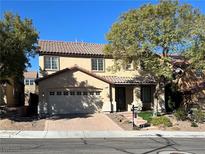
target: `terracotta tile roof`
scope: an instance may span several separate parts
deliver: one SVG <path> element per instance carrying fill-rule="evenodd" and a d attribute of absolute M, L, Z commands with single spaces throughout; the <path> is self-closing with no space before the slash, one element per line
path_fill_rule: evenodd
<path fill-rule="evenodd" d="M 27 71 L 29 72 L 24 72 L 24 78 L 31 78 L 36 79 L 37 77 L 37 72 L 35 71 Z"/>
<path fill-rule="evenodd" d="M 134 84 L 132 85 L 137 84 L 155 84 L 155 80 L 151 77 L 134 77 L 136 78 L 126 77 L 110 76 L 101 76 L 91 72 L 87 70 L 76 65 L 70 68 L 66 68 L 62 70 L 58 71 L 54 73 L 38 79 L 37 78 L 36 83 L 37 83 L 41 81 L 54 76 L 58 74 L 60 74 L 67 71 L 74 70 L 78 70 L 89 75 L 94 77 L 107 83 L 112 84 Z"/>
<path fill-rule="evenodd" d="M 154 84 L 156 83 L 153 77 L 148 76 L 144 77 L 143 76 L 135 77 L 127 77 L 111 76 L 103 76 L 104 79 L 105 77 L 105 79 L 110 81 L 111 82 L 115 84 Z"/>
<path fill-rule="evenodd" d="M 39 53 L 44 54 L 57 54 L 74 55 L 94 55 L 103 56 L 104 54 L 103 52 L 104 44 L 87 43 L 79 42 L 73 42 L 55 41 L 43 40 L 39 40 L 38 42 L 40 49 L 39 48 Z"/>

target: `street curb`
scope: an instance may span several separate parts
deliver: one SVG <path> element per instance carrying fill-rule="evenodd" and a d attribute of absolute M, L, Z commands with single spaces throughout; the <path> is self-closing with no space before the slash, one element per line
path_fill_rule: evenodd
<path fill-rule="evenodd" d="M 4 130 L 0 131 L 0 138 L 27 138 L 34 139 L 32 138 L 40 139 L 59 138 L 151 138 L 149 137 L 156 138 L 162 137 L 169 138 L 205 138 L 205 132 L 195 132 L 175 131 L 11 131 Z"/>

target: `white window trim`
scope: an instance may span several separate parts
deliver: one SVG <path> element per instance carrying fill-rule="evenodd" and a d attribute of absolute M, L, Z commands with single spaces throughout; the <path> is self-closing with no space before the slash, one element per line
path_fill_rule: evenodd
<path fill-rule="evenodd" d="M 59 61 L 59 57 L 57 56 L 44 56 L 44 66 L 45 70 L 59 70 L 59 66 L 60 62 Z M 57 68 L 55 69 L 52 68 L 52 60 L 50 59 L 50 65 L 49 63 L 50 67 L 51 68 L 46 68 L 46 58 L 52 58 L 52 57 L 57 58 Z"/>
<path fill-rule="evenodd" d="M 104 73 L 105 67 L 105 59 L 103 58 L 91 58 L 91 70 L 93 71 L 100 71 L 98 72 L 103 71 Z M 92 59 L 96 59 L 97 61 L 97 69 L 95 70 L 92 68 Z M 99 70 L 99 66 L 98 61 L 100 59 L 102 59 L 103 65 L 103 69 L 101 70 Z"/>
<path fill-rule="evenodd" d="M 35 85 L 35 79 L 33 78 L 28 78 L 24 79 L 24 85 L 29 86 L 31 86 Z M 33 80 L 33 84 L 31 85 L 31 80 Z M 28 80 L 28 84 L 26 84 L 26 80 Z"/>

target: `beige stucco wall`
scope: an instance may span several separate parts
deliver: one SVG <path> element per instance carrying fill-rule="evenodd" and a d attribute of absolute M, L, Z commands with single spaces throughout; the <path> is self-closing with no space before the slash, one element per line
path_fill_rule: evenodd
<path fill-rule="evenodd" d="M 15 107 L 19 106 L 24 105 L 24 87 L 22 83 L 21 85 L 21 83 L 14 80 L 10 78 L 9 80 L 10 84 L 7 83 L 4 88 L 5 89 L 4 94 L 5 92 L 4 100 L 8 107 Z"/>
<path fill-rule="evenodd" d="M 91 69 L 91 58 L 79 57 L 64 57 L 60 56 L 59 59 L 59 70 L 62 70 L 62 69 L 71 67 L 75 65 L 77 65 L 87 70 L 92 71 Z M 103 71 L 97 72 L 99 71 L 93 71 L 95 73 L 101 75 L 109 75 L 126 76 L 134 76 L 139 75 L 139 71 L 125 70 L 123 68 L 119 71 L 115 72 L 111 71 L 109 71 L 109 69 L 112 65 L 113 67 L 114 61 L 115 60 L 106 58 L 104 60 L 104 66 L 105 70 Z M 44 55 L 40 55 L 39 58 L 39 65 L 41 69 L 44 69 Z M 47 71 L 48 75 L 49 74 L 53 73 L 58 70 L 52 70 L 54 71 L 48 70 Z"/>
<path fill-rule="evenodd" d="M 7 106 L 12 107 L 16 105 L 14 93 L 14 84 L 13 80 L 9 80 L 10 82 L 10 84 L 6 84 L 6 91 L 5 89 L 6 96 L 6 100 Z"/>
<path fill-rule="evenodd" d="M 80 85 L 79 82 L 84 82 L 90 85 L 100 88 L 104 89 L 103 90 L 101 94 L 102 100 L 104 102 L 103 106 L 101 110 L 104 111 L 110 111 L 112 108 L 112 111 L 116 111 L 116 103 L 113 99 L 110 103 L 109 90 L 109 84 L 94 78 L 88 75 L 78 71 L 71 75 L 72 77 L 68 76 L 70 84 L 72 82 L 74 82 L 70 80 L 75 78 L 75 80 L 73 80 L 79 84 L 72 85 L 72 86 L 76 87 Z M 47 94 L 49 90 L 50 86 L 51 86 L 56 89 L 64 86 L 65 88 L 66 86 L 70 87 L 69 83 L 65 83 L 68 81 L 63 81 L 63 79 L 58 79 L 63 77 L 57 77 L 57 76 L 44 81 L 43 81 L 39 83 L 39 97 L 40 103 L 44 104 L 46 105 L 48 101 L 48 97 Z M 82 57 L 68 57 L 64 56 L 64 57 L 60 56 L 59 58 L 59 71 L 60 70 L 67 68 L 72 67 L 75 65 L 77 65 L 89 71 L 93 71 L 91 69 L 91 58 L 87 57 L 88 58 Z M 128 77 L 137 76 L 141 74 L 137 71 L 127 70 L 121 69 L 121 70 L 117 72 L 109 71 L 109 68 L 114 65 L 114 60 L 112 59 L 105 58 L 104 61 L 104 66 L 105 70 L 100 72 L 94 71 L 92 72 L 94 73 L 103 76 L 123 76 Z M 133 86 L 126 86 L 126 104 L 127 110 L 130 110 L 132 106 L 133 100 Z M 39 59 L 39 65 L 43 70 L 44 68 L 44 56 L 40 54 Z M 58 70 L 54 70 L 54 71 L 47 70 L 47 74 L 51 74 L 55 72 L 58 71 Z M 114 95 L 115 91 L 113 87 L 111 89 L 113 97 L 110 97 L 112 98 L 116 97 Z M 47 112 L 47 111 L 42 109 L 42 105 L 39 106 L 41 107 L 40 111 Z M 57 83 L 55 84 L 59 86 L 54 86 L 49 83 Z M 42 97 L 42 93 L 44 93 L 45 97 Z M 139 98 L 140 100 L 140 96 L 135 96 Z M 60 75 L 64 76 L 66 75 L 60 74 Z M 107 88 L 105 88 L 104 84 L 105 84 Z M 110 110 L 110 106 L 112 106 L 111 108 Z M 68 72 L 67 75 L 69 74 Z"/>
<path fill-rule="evenodd" d="M 25 85 L 25 93 L 29 94 L 30 93 L 36 93 L 36 87 L 35 83 L 32 85 Z"/>
<path fill-rule="evenodd" d="M 63 73 L 62 73 L 39 82 L 39 113 L 42 114 L 47 114 L 49 111 L 49 107 L 48 100 L 49 96 L 48 95 L 50 90 L 55 89 L 69 88 L 67 89 L 79 88 L 96 89 L 96 88 L 100 90 L 101 91 L 100 96 L 100 98 L 102 102 L 102 107 L 97 110 L 96 112 L 99 111 L 111 111 L 111 106 L 109 94 L 109 90 L 110 86 L 109 84 L 102 81 L 84 73 L 80 71 L 67 71 Z"/>
<path fill-rule="evenodd" d="M 36 84 L 35 83 L 32 85 L 24 85 L 25 101 L 25 105 L 28 106 L 29 105 L 30 93 L 36 93 Z"/>

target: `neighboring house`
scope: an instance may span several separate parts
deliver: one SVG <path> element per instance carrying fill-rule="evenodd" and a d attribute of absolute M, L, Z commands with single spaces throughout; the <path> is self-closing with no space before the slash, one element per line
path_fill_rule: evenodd
<path fill-rule="evenodd" d="M 180 107 L 180 105 L 186 106 L 189 108 L 195 106 L 199 106 L 205 109 L 205 70 L 200 69 L 194 70 L 196 69 L 190 69 L 190 65 L 189 62 L 184 59 L 183 56 L 179 55 L 173 55 L 173 54 L 169 56 L 172 58 L 174 72 L 173 77 L 176 79 L 172 81 L 176 83 L 177 83 L 178 89 L 177 91 L 173 91 L 173 94 L 172 92 L 171 83 L 168 83 L 165 87 L 165 105 L 166 111 L 170 111 L 168 103 L 171 100 L 175 102 L 175 106 L 176 108 Z M 178 75 L 177 76 L 181 76 L 180 78 L 176 77 L 176 73 Z"/>
<path fill-rule="evenodd" d="M 9 81 L 9 83 L 4 83 L 6 84 L 1 85 L 0 90 L 1 95 L 0 96 L 1 98 L 0 105 L 4 105 L 4 104 L 8 107 L 16 107 L 23 106 L 24 104 L 24 87 L 23 80 L 15 79 L 16 78 L 12 78 L 8 79 Z"/>
<path fill-rule="evenodd" d="M 35 71 L 27 71 L 29 72 L 24 72 L 24 83 L 25 99 L 25 105 L 28 105 L 29 97 L 30 99 L 30 93 L 37 93 L 37 88 L 35 82 L 35 81 L 38 77 L 38 73 Z"/>
<path fill-rule="evenodd" d="M 29 72 L 24 72 L 24 81 L 25 89 L 25 93 L 29 94 L 30 93 L 36 93 L 37 92 L 36 89 L 37 91 L 35 81 L 38 77 L 38 73 L 35 71 L 27 71 Z"/>
<path fill-rule="evenodd" d="M 140 74 L 140 70 L 133 70 L 132 64 L 123 67 L 120 71 L 116 72 L 108 71 L 108 68 L 114 64 L 114 61 L 111 56 L 105 56 L 103 52 L 104 44 L 84 43 L 67 42 L 57 41 L 48 41 L 40 40 L 39 43 L 40 48 L 39 51 L 39 63 L 40 69 L 44 72 L 40 79 L 36 80 L 39 88 L 39 114 L 56 114 L 79 113 L 107 112 L 124 111 L 130 111 L 133 104 L 136 105 L 142 104 L 144 110 L 158 107 L 159 109 L 163 108 L 164 98 L 164 94 L 162 94 L 160 99 L 157 101 L 154 97 L 155 86 L 156 84 L 154 80 L 151 76 L 143 76 Z"/>
<path fill-rule="evenodd" d="M 178 81 L 178 85 L 180 90 L 184 96 L 184 102 L 188 102 L 191 105 L 197 104 L 204 108 L 205 110 L 205 70 L 200 69 L 194 70 L 196 69 L 186 69 L 189 67 L 189 63 L 182 58 L 184 57 L 177 55 L 171 55 L 173 62 L 174 69 L 180 71 L 181 69 L 181 75 L 183 75 L 183 77 Z M 186 70 L 184 73 L 183 70 Z"/>

